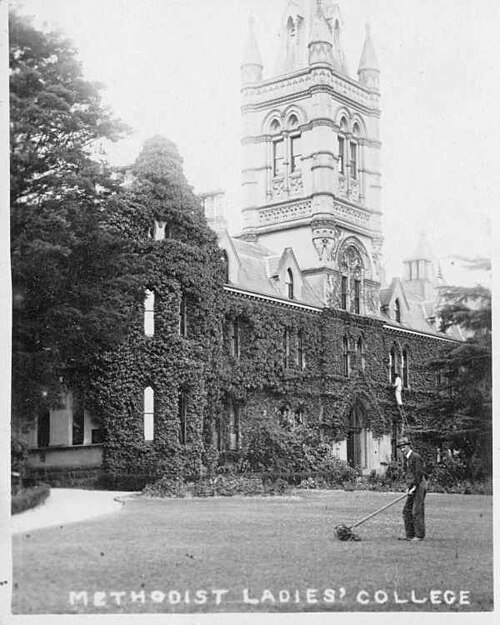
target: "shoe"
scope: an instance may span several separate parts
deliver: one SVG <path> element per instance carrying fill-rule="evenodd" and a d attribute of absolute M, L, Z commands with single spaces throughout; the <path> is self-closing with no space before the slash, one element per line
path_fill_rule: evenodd
<path fill-rule="evenodd" d="M 415 539 L 411 537 L 410 537 L 398 537 L 398 540 L 401 541 L 411 541 Z"/>
<path fill-rule="evenodd" d="M 416 542 L 420 542 L 424 540 L 424 538 L 420 537 L 415 537 L 411 539 L 411 541 Z"/>

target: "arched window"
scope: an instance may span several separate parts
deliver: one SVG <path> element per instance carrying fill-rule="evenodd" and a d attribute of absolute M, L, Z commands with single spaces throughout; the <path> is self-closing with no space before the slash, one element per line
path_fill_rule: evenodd
<path fill-rule="evenodd" d="M 154 292 L 147 289 L 145 292 L 144 309 L 144 332 L 146 336 L 154 336 L 154 326 L 155 304 L 155 296 Z"/>
<path fill-rule="evenodd" d="M 240 447 L 240 412 L 239 407 L 232 399 L 228 403 L 228 421 L 227 444 L 227 448 L 231 451 L 237 451 Z"/>
<path fill-rule="evenodd" d="M 166 225 L 166 221 L 156 220 L 155 219 L 154 226 L 154 240 L 159 241 L 163 240 L 165 239 L 166 231 L 165 232 Z"/>
<path fill-rule="evenodd" d="M 402 354 L 402 383 L 404 388 L 409 388 L 409 351 L 407 347 L 404 347 Z"/>
<path fill-rule="evenodd" d="M 276 177 L 282 176 L 284 173 L 284 138 L 278 138 L 273 141 L 273 176 Z"/>
<path fill-rule="evenodd" d="M 288 34 L 290 38 L 294 38 L 296 35 L 296 26 L 295 22 L 291 16 L 290 15 L 287 21 L 287 28 Z"/>
<path fill-rule="evenodd" d="M 354 283 L 354 312 L 358 314 L 360 314 L 361 310 L 361 280 L 355 278 Z"/>
<path fill-rule="evenodd" d="M 400 303 L 399 299 L 396 298 L 394 304 L 394 313 L 396 322 L 401 322 L 401 310 Z"/>
<path fill-rule="evenodd" d="M 287 369 L 290 365 L 290 332 L 289 328 L 285 328 L 284 335 L 284 368 Z"/>
<path fill-rule="evenodd" d="M 353 129 L 353 138 L 350 143 L 350 175 L 352 179 L 358 179 L 359 159 L 359 149 L 358 138 L 360 133 L 360 129 L 358 124 L 354 122 Z"/>
<path fill-rule="evenodd" d="M 271 131 L 271 133 L 279 133 L 281 128 L 280 123 L 277 119 L 274 119 L 271 123 L 270 127 Z"/>
<path fill-rule="evenodd" d="M 290 299 L 294 299 L 294 281 L 293 274 L 291 270 L 292 269 L 287 269 L 286 276 L 287 293 L 287 297 Z"/>
<path fill-rule="evenodd" d="M 300 330 L 297 332 L 296 355 L 296 362 L 299 369 L 302 370 L 305 368 L 304 344 L 303 332 L 304 331 Z"/>
<path fill-rule="evenodd" d="M 349 342 L 347 336 L 343 336 L 343 375 L 349 378 L 350 372 L 350 361 L 349 346 Z"/>
<path fill-rule="evenodd" d="M 149 386 L 144 389 L 144 438 L 147 442 L 153 440 L 154 436 L 154 393 L 153 388 Z"/>
<path fill-rule="evenodd" d="M 233 357 L 238 358 L 240 357 L 240 325 L 238 319 L 231 320 L 230 329 L 230 352 Z"/>
<path fill-rule="evenodd" d="M 358 366 L 361 371 L 365 371 L 365 348 L 364 341 L 362 337 L 359 337 L 356 347 Z"/>
<path fill-rule="evenodd" d="M 347 276 L 342 276 L 341 281 L 341 307 L 343 310 L 347 310 L 348 287 L 348 280 Z"/>
<path fill-rule="evenodd" d="M 395 380 L 395 376 L 397 372 L 397 355 L 395 346 L 394 345 L 391 349 L 390 353 L 389 362 L 389 378 L 391 383 L 394 383 Z"/>

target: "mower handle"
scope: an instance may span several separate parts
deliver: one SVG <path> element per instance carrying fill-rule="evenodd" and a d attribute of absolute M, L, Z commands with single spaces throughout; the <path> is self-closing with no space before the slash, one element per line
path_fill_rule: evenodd
<path fill-rule="evenodd" d="M 352 528 L 356 527 L 360 525 L 374 516 L 400 501 L 404 498 L 408 496 L 406 492 L 399 496 L 394 500 L 386 504 L 380 508 L 355 523 L 350 527 Z"/>

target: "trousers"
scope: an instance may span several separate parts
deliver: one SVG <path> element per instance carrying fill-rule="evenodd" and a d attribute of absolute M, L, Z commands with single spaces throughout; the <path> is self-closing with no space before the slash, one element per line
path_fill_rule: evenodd
<path fill-rule="evenodd" d="M 425 538 L 425 498 L 427 490 L 427 484 L 425 478 L 423 478 L 414 493 L 408 496 L 402 511 L 404 521 L 406 538 L 411 538 L 415 537 L 420 538 Z"/>

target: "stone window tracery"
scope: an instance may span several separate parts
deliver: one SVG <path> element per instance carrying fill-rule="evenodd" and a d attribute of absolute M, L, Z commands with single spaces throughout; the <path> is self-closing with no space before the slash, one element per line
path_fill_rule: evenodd
<path fill-rule="evenodd" d="M 345 310 L 359 314 L 362 314 L 363 285 L 364 273 L 364 265 L 361 253 L 354 244 L 349 244 L 340 252 L 339 269 L 342 275 L 341 290 L 341 307 Z"/>

